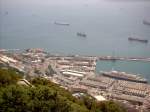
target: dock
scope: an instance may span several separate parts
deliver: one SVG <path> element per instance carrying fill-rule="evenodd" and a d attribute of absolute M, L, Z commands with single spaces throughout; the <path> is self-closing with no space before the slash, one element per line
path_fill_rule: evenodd
<path fill-rule="evenodd" d="M 115 56 L 117 57 L 113 56 L 99 56 L 98 55 L 97 60 L 102 60 L 115 61 L 119 60 L 124 61 L 139 61 L 150 62 L 150 58 L 138 57 L 119 57 Z"/>

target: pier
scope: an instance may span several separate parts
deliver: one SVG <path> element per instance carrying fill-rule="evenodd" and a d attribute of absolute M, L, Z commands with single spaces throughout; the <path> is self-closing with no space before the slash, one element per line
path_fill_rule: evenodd
<path fill-rule="evenodd" d="M 114 61 L 120 60 L 121 61 L 137 61 L 150 62 L 150 57 L 130 57 L 116 56 L 100 56 L 96 55 L 98 56 L 94 55 L 96 56 L 92 55 L 94 56 L 86 55 L 63 55 L 59 54 L 61 55 L 57 54 L 58 55 L 53 54 L 52 56 L 52 54 L 48 56 L 53 57 L 55 58 L 53 59 L 58 58 L 65 58 L 66 59 L 79 58 L 77 59 L 82 61 L 85 60 L 83 61 L 88 60 L 96 59 L 98 61 L 99 60 Z"/>
<path fill-rule="evenodd" d="M 0 52 L 5 52 L 16 51 L 20 51 L 20 49 L 0 49 Z"/>
<path fill-rule="evenodd" d="M 139 61 L 150 62 L 150 58 L 138 57 L 121 57 L 107 56 L 99 56 L 98 55 L 97 60 L 109 60 L 107 61 L 111 60 L 109 61 L 115 61 L 119 60 L 124 61 Z"/>
<path fill-rule="evenodd" d="M 75 57 L 81 60 L 81 61 L 85 60 L 89 60 L 96 59 L 98 61 L 99 60 L 114 61 L 120 60 L 123 61 L 137 61 L 150 62 L 150 57 L 128 57 L 114 56 L 96 56 L 82 55 L 76 55 L 78 56 L 74 55 L 60 55 L 56 54 L 58 55 L 52 55 L 49 57 L 54 57 L 54 60 L 56 58 L 60 58 L 71 59 Z"/>

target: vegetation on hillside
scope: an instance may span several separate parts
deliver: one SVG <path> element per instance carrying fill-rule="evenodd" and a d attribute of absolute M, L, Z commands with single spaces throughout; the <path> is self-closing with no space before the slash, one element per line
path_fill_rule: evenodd
<path fill-rule="evenodd" d="M 17 82 L 21 77 L 23 75 L 17 74 L 19 73 L 11 69 L 4 69 L 0 68 L 0 111 L 3 112 L 124 112 L 124 110 L 117 104 L 111 101 L 101 102 L 96 102 L 95 100 L 85 96 L 81 99 L 76 99 L 78 98 L 73 97 L 71 93 L 55 84 L 47 80 L 40 78 L 36 78 L 30 81 L 35 86 L 31 87 L 19 85 L 18 86 Z"/>
<path fill-rule="evenodd" d="M 17 84 L 15 83 L 21 78 L 22 78 L 23 75 L 22 75 L 17 71 L 15 69 L 9 68 L 10 69 L 6 68 L 0 68 L 0 87 L 9 85 L 13 84 Z"/>

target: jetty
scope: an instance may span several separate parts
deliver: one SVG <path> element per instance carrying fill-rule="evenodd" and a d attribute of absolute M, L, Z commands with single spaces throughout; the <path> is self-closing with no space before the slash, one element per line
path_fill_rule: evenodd
<path fill-rule="evenodd" d="M 138 57 L 119 57 L 115 56 L 117 57 L 113 56 L 99 56 L 98 55 L 97 60 L 102 60 L 115 61 L 113 60 L 117 61 L 115 60 L 128 61 L 139 61 L 150 62 L 150 58 Z"/>

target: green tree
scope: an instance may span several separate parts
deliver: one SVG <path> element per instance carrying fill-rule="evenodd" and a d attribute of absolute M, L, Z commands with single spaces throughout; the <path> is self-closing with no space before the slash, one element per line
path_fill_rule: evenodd
<path fill-rule="evenodd" d="M 0 91 L 1 91 L 0 96 L 1 94 L 0 100 L 1 98 L 0 103 L 0 110 L 3 112 L 26 112 L 27 108 L 26 109 L 28 101 L 28 97 L 26 93 L 27 92 L 27 88 L 22 86 L 14 85 L 10 85 L 6 88 L 1 88 Z"/>
<path fill-rule="evenodd" d="M 7 68 L 3 69 L 5 68 L 0 68 L 0 87 L 5 86 L 12 84 L 15 84 L 18 80 L 22 78 L 23 74 L 20 74 L 16 71 L 12 69 L 5 69 Z"/>
<path fill-rule="evenodd" d="M 112 101 L 102 101 L 104 102 L 99 102 L 98 104 L 98 108 L 103 112 L 125 112 L 124 108 L 123 108 L 118 104 Z"/>
<path fill-rule="evenodd" d="M 32 78 L 31 83 L 34 85 L 49 85 L 50 83 L 51 82 L 43 78 L 38 77 L 33 79 Z"/>
<path fill-rule="evenodd" d="M 68 91 L 49 81 L 45 79 L 41 78 L 36 78 L 32 80 L 31 79 L 31 84 L 35 86 L 30 87 L 21 85 L 17 85 L 16 82 L 22 77 L 17 72 L 11 69 L 0 69 L 0 85 L 1 83 L 0 92 L 0 111 L 3 112 L 125 112 L 122 107 L 118 104 L 112 101 L 98 102 L 95 101 L 92 97 L 87 95 L 80 99 L 78 99 L 72 96 L 72 94 Z"/>

